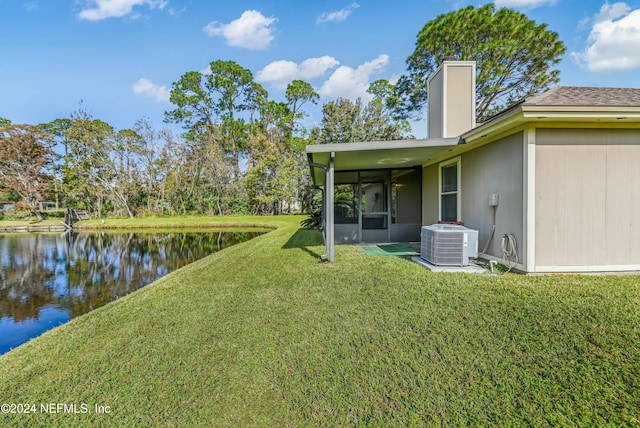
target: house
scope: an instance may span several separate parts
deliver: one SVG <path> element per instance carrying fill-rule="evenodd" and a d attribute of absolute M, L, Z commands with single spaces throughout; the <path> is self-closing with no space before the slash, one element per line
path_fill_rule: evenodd
<path fill-rule="evenodd" d="M 565 272 L 640 271 L 640 89 L 577 87 L 556 87 L 540 95 L 528 98 L 481 124 L 475 124 L 475 62 L 446 60 L 429 79 L 428 139 L 319 145 L 308 145 L 307 154 L 314 183 L 324 189 L 327 257 L 332 262 L 334 243 L 419 241 L 421 226 L 442 222 L 458 222 L 479 232 L 479 258 L 500 261 L 504 256 L 504 238 L 508 237 L 516 269 L 525 272 Z"/>

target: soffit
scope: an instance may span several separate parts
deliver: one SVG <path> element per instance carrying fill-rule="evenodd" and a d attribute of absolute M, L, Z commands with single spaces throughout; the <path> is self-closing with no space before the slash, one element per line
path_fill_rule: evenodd
<path fill-rule="evenodd" d="M 329 166 L 330 153 L 334 153 L 334 168 L 335 172 L 344 171 L 411 168 L 422 165 L 432 158 L 449 150 L 459 143 L 459 138 L 448 138 L 444 139 L 408 140 L 368 142 L 316 145 L 309 145 L 306 149 L 315 185 L 324 185 L 325 171 L 317 165 Z"/>

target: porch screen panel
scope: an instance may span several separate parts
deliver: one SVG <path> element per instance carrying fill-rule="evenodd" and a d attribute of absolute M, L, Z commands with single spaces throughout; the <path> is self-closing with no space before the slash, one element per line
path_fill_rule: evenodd
<path fill-rule="evenodd" d="M 358 190 L 358 184 L 338 184 L 335 186 L 334 203 L 334 220 L 335 224 L 358 224 L 358 208 L 357 204 Z"/>
<path fill-rule="evenodd" d="M 375 183 L 362 183 L 362 229 L 386 229 L 388 226 L 387 222 L 388 218 L 387 187 L 389 182 L 379 182 Z"/>
<path fill-rule="evenodd" d="M 415 170 L 411 171 L 403 170 L 396 170 L 391 172 L 393 180 L 391 188 L 392 194 L 392 222 L 398 224 L 421 224 L 421 200 L 422 178 L 421 170 Z"/>

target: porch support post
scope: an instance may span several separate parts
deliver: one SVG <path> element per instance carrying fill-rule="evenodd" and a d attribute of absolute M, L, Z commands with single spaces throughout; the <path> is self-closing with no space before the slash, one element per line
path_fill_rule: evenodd
<path fill-rule="evenodd" d="M 335 152 L 330 152 L 329 167 L 326 173 L 325 187 L 326 203 L 325 209 L 326 225 L 326 258 L 330 263 L 334 263 L 334 246 L 335 242 L 334 223 L 334 164 Z"/>

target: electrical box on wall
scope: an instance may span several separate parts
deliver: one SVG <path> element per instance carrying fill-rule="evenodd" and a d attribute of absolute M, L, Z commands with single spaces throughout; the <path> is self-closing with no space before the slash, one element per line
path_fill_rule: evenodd
<path fill-rule="evenodd" d="M 497 193 L 493 193 L 489 195 L 489 205 L 493 207 L 498 206 L 499 204 L 499 194 Z"/>

